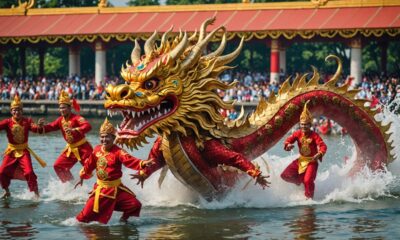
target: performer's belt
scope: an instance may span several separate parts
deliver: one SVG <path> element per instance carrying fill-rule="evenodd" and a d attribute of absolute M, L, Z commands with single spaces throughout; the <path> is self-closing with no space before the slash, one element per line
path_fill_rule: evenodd
<path fill-rule="evenodd" d="M 17 158 L 23 156 L 23 150 L 28 150 L 31 155 L 34 156 L 34 157 L 42 167 L 46 167 L 46 162 L 39 157 L 28 145 L 28 143 L 18 144 L 14 144 L 8 143 L 8 145 L 4 153 L 6 155 L 14 151 L 14 156 Z"/>
<path fill-rule="evenodd" d="M 313 157 L 307 157 L 300 155 L 300 157 L 298 159 L 298 173 L 301 174 L 305 172 L 309 163 L 314 162 Z"/>
<path fill-rule="evenodd" d="M 72 152 L 74 155 L 78 160 L 79 161 L 81 161 L 81 158 L 79 154 L 79 149 L 78 147 L 86 143 L 87 142 L 86 138 L 84 138 L 75 143 L 69 144 L 68 142 L 64 150 L 65 152 L 66 150 L 66 156 L 69 157 Z"/>
<path fill-rule="evenodd" d="M 99 199 L 101 191 L 104 188 L 114 188 L 114 192 L 116 195 L 117 191 L 117 188 L 120 184 L 121 186 L 121 179 L 119 179 L 111 181 L 105 181 L 97 179 L 97 186 L 95 190 L 95 197 L 94 202 L 93 211 L 97 213 L 99 212 Z"/>

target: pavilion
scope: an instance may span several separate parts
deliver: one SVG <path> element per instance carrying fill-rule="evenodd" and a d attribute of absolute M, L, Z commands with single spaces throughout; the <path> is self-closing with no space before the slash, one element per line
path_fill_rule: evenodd
<path fill-rule="evenodd" d="M 82 43 L 90 44 L 95 54 L 95 79 L 98 84 L 106 75 L 106 52 L 109 45 L 132 41 L 136 38 L 147 39 L 156 29 L 160 34 L 174 26 L 174 33 L 182 29 L 188 32 L 195 32 L 205 19 L 214 16 L 218 17 L 214 26 L 222 25 L 226 26 L 228 33 L 228 40 L 244 36 L 246 41 L 257 39 L 264 41 L 270 48 L 270 73 L 271 80 L 277 80 L 281 69 L 286 72 L 286 48 L 292 43 L 298 41 L 307 41 L 311 42 L 324 40 L 342 42 L 349 46 L 351 60 L 350 73 L 357 83 L 361 80 L 361 51 L 364 44 L 372 40 L 380 40 L 382 50 L 381 65 L 386 67 L 387 55 L 387 46 L 390 41 L 399 41 L 400 29 L 400 1 L 396 0 L 316 0 L 296 2 L 252 3 L 247 2 L 232 4 L 218 4 L 196 5 L 127 7 L 107 7 L 107 1 L 100 0 L 97 7 L 65 8 L 35 8 L 35 0 L 31 0 L 9 9 L 0 9 L 0 76 L 3 68 L 2 55 L 10 48 L 19 46 L 23 73 L 26 66 L 25 48 L 34 48 L 38 50 L 40 62 L 39 71 L 43 76 L 44 70 L 44 59 L 46 48 L 50 47 L 55 44 L 64 46 L 69 49 L 69 75 L 80 74 L 80 47 Z"/>

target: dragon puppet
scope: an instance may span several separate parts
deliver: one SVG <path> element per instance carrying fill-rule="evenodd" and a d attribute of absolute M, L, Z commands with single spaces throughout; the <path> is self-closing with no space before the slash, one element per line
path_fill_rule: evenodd
<path fill-rule="evenodd" d="M 171 36 L 170 30 L 163 34 L 159 44 L 155 44 L 158 36 L 155 31 L 144 43 L 144 55 L 141 55 L 141 49 L 137 41 L 131 55 L 131 64 L 122 67 L 121 74 L 127 83 L 115 86 L 109 85 L 106 89 L 107 94 L 105 107 L 112 116 L 118 112 L 124 116 L 119 126 L 117 142 L 130 148 L 136 148 L 147 142 L 146 138 L 159 136 L 154 144 L 150 154 L 156 164 L 145 172 L 149 175 L 161 168 L 170 170 L 177 179 L 197 192 L 207 200 L 225 194 L 245 172 L 264 187 L 267 183 L 260 171 L 251 161 L 264 153 L 280 140 L 297 122 L 305 102 L 310 101 L 308 105 L 310 111 L 328 117 L 347 129 L 356 146 L 357 156 L 355 170 L 367 166 L 372 169 L 380 169 L 394 158 L 391 154 L 392 147 L 388 140 L 390 136 L 386 132 L 391 125 L 384 126 L 374 118 L 375 110 L 365 106 L 366 100 L 355 99 L 358 90 L 349 90 L 349 85 L 336 86 L 342 70 L 341 60 L 335 56 L 327 56 L 337 61 L 338 67 L 333 77 L 324 84 L 319 84 L 320 77 L 315 67 L 311 77 L 306 74 L 287 79 L 281 86 L 278 94 L 271 93 L 267 100 L 261 99 L 255 111 L 248 116 L 243 115 L 233 122 L 227 123 L 220 112 L 223 109 L 233 109 L 233 103 L 222 100 L 217 92 L 227 90 L 235 86 L 236 82 L 228 84 L 217 78 L 221 72 L 232 67 L 226 66 L 239 55 L 243 45 L 243 37 L 234 52 L 223 55 L 226 44 L 226 29 L 222 26 L 216 27 L 213 31 L 207 32 L 207 27 L 214 22 L 215 18 L 209 18 L 201 25 L 200 30 L 189 37 L 186 32 Z M 210 41 L 216 38 L 221 40 L 216 50 L 208 53 L 205 50 Z"/>

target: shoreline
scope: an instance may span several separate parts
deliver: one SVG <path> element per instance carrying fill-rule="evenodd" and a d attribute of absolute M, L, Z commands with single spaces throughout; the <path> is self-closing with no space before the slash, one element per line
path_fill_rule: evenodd
<path fill-rule="evenodd" d="M 29 115 L 38 116 L 51 115 L 59 115 L 58 104 L 58 100 L 22 100 L 23 106 L 24 114 Z M 104 100 L 82 100 L 78 102 L 81 108 L 80 115 L 87 117 L 106 117 L 106 111 L 104 107 Z M 254 110 L 259 102 L 241 102 L 234 104 L 236 111 L 240 112 L 242 105 L 246 113 L 247 112 Z M 0 116 L 9 116 L 10 112 L 10 106 L 11 100 L 0 100 Z"/>

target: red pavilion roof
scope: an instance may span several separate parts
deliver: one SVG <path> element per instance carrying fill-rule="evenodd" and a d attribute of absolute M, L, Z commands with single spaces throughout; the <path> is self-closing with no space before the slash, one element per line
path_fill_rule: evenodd
<path fill-rule="evenodd" d="M 216 16 L 216 22 L 213 26 L 225 25 L 228 31 L 233 34 L 252 35 L 259 38 L 270 37 L 275 38 L 282 35 L 288 39 L 298 35 L 304 38 L 310 38 L 316 35 L 328 36 L 340 35 L 344 37 L 360 33 L 364 36 L 386 34 L 394 36 L 400 33 L 400 2 L 397 6 L 355 6 L 335 7 L 285 8 L 275 8 L 265 9 L 260 6 L 257 10 L 257 4 L 251 4 L 253 7 L 239 7 L 246 5 L 236 3 L 236 8 L 231 7 L 226 9 L 221 5 L 197 5 L 202 7 L 197 9 L 193 6 L 185 8 L 158 7 L 159 11 L 145 11 L 140 8 L 112 8 L 101 9 L 97 8 L 86 8 L 82 11 L 73 11 L 69 13 L 67 8 L 60 12 L 41 9 L 28 9 L 25 15 L 0 15 L 0 43 L 11 41 L 17 43 L 23 40 L 28 40 L 33 42 L 45 39 L 49 41 L 62 39 L 67 42 L 76 39 L 93 40 L 99 36 L 105 40 L 112 38 L 123 39 L 138 36 L 147 36 L 155 30 L 164 32 L 174 25 L 174 31 L 184 30 L 190 32 L 194 32 L 206 18 Z"/>

